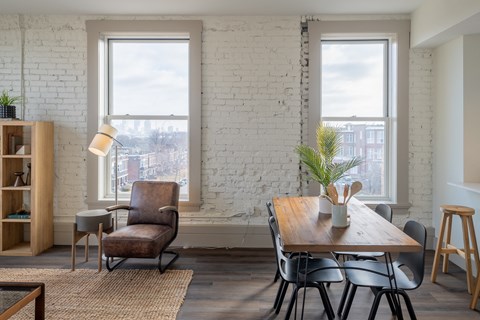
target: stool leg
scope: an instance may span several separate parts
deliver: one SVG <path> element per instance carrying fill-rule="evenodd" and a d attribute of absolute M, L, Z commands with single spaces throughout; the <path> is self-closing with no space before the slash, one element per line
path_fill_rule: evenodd
<path fill-rule="evenodd" d="M 85 243 L 85 262 L 88 262 L 89 250 L 89 239 L 90 233 L 87 233 Z"/>
<path fill-rule="evenodd" d="M 75 271 L 75 265 L 76 247 L 76 234 L 77 228 L 76 223 L 73 224 L 72 241 L 72 248 L 71 252 L 72 256 L 71 260 L 72 266 L 71 270 L 74 271 Z"/>
<path fill-rule="evenodd" d="M 451 237 L 452 227 L 453 215 L 450 213 L 446 213 L 447 217 L 447 231 L 445 243 L 444 248 L 448 249 L 448 248 L 451 243 Z M 449 252 L 445 252 L 444 255 L 443 265 L 442 270 L 443 273 L 448 273 L 449 256 Z"/>
<path fill-rule="evenodd" d="M 474 260 L 476 268 L 476 276 L 477 278 L 480 273 L 480 259 L 478 251 L 478 245 L 476 240 L 476 236 L 473 219 L 471 215 L 467 217 L 468 221 L 468 225 L 470 230 L 470 234 L 472 245 L 472 253 L 474 256 Z"/>
<path fill-rule="evenodd" d="M 102 251 L 103 253 L 102 246 L 102 241 L 103 227 L 103 223 L 100 223 L 99 226 L 98 235 L 97 233 L 98 247 L 98 272 L 101 272 L 102 270 Z"/>
<path fill-rule="evenodd" d="M 461 216 L 462 228 L 463 233 L 464 249 L 465 259 L 466 265 L 467 281 L 467 285 L 468 293 L 471 294 L 473 293 L 473 277 L 472 273 L 471 256 L 469 233 L 468 232 L 467 217 L 463 216 Z"/>
<path fill-rule="evenodd" d="M 444 238 L 445 227 L 447 220 L 447 214 L 444 212 L 442 212 L 442 219 L 440 224 L 440 228 L 438 240 L 435 252 L 433 264 L 432 268 L 431 281 L 432 282 L 434 283 L 436 281 L 437 271 L 440 259 L 441 252 L 443 240 Z"/>

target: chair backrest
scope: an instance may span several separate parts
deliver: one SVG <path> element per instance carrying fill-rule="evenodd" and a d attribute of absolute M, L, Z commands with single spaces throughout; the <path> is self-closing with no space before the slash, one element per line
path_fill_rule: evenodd
<path fill-rule="evenodd" d="M 418 242 L 422 246 L 422 250 L 418 252 L 404 252 L 400 253 L 396 261 L 398 263 L 405 266 L 410 269 L 413 274 L 413 282 L 417 287 L 421 285 L 424 277 L 425 263 L 425 250 L 427 235 L 426 229 L 424 225 L 418 222 L 414 221 L 408 221 L 405 225 L 403 231 L 409 236 Z"/>
<path fill-rule="evenodd" d="M 267 204 L 266 205 L 269 215 L 269 217 L 276 217 L 275 213 L 274 212 L 273 204 L 269 201 L 265 203 Z"/>
<path fill-rule="evenodd" d="M 389 205 L 382 203 L 376 206 L 374 211 L 381 216 L 386 220 L 390 222 L 392 222 L 392 218 L 393 214 L 392 209 Z"/>
<path fill-rule="evenodd" d="M 278 228 L 275 217 L 271 216 L 268 220 L 273 242 L 278 269 L 282 278 L 287 281 L 292 281 L 291 276 L 287 275 L 285 269 L 286 264 L 288 259 L 285 255 L 282 249 L 281 239 L 279 233 Z"/>
<path fill-rule="evenodd" d="M 128 213 L 127 225 L 138 224 L 161 224 L 168 225 L 172 227 L 176 227 L 176 214 L 170 211 L 164 212 L 159 212 L 159 208 L 166 206 L 173 206 L 178 208 L 179 196 L 179 185 L 175 182 L 153 181 L 135 181 L 132 186 L 129 215 Z"/>

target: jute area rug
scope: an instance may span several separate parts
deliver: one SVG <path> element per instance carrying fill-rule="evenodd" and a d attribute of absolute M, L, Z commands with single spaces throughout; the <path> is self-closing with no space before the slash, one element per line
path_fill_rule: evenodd
<path fill-rule="evenodd" d="M 46 300 L 45 305 L 46 319 L 56 320 L 69 319 L 113 319 L 149 319 L 175 319 L 184 299 L 193 274 L 193 270 L 167 270 L 162 274 L 157 270 L 137 270 L 119 269 L 112 272 L 104 271 L 100 273 L 91 269 L 78 269 L 74 271 L 63 269 L 17 269 L 1 268 L 0 273 L 0 281 L 45 282 Z M 30 303 L 11 319 L 34 319 L 34 303 Z"/>

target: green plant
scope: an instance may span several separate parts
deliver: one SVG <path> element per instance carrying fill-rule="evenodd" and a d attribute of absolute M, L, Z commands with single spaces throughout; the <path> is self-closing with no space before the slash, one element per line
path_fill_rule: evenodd
<path fill-rule="evenodd" d="M 9 106 L 21 101 L 21 97 L 10 97 L 7 90 L 3 90 L 2 94 L 0 96 L 0 105 L 5 106 Z"/>
<path fill-rule="evenodd" d="M 341 149 L 341 137 L 336 128 L 319 124 L 316 131 L 316 137 L 317 149 L 311 147 L 306 145 L 300 145 L 296 147 L 296 152 L 300 155 L 300 160 L 306 167 L 310 174 L 309 178 L 320 183 L 326 195 L 328 195 L 327 187 L 330 183 L 334 183 L 345 175 L 347 171 L 361 164 L 362 160 L 358 157 L 354 157 L 349 160 L 340 162 L 335 162 L 334 159 L 337 156 Z"/>

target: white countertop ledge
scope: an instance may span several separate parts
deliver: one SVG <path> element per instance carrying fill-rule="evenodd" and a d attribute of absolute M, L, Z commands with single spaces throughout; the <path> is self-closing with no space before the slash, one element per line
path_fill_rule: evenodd
<path fill-rule="evenodd" d="M 477 182 L 448 182 L 447 184 L 451 186 L 457 187 L 466 190 L 471 191 L 476 193 L 480 193 L 480 182 L 476 183 Z"/>

